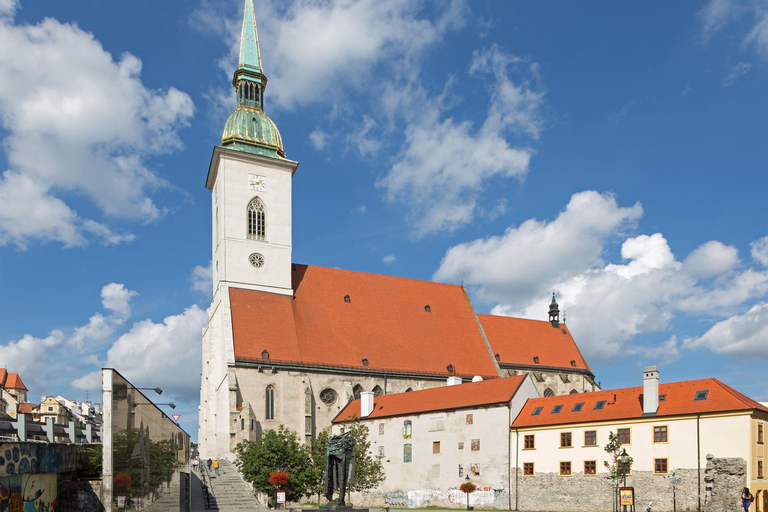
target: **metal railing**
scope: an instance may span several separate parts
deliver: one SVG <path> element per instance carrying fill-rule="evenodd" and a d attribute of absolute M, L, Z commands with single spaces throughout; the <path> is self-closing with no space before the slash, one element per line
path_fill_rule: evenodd
<path fill-rule="evenodd" d="M 40 441 L 52 443 L 57 442 L 87 444 L 101 444 L 101 429 L 90 424 L 81 424 L 71 419 L 67 425 L 55 424 L 53 418 L 48 417 L 45 422 L 34 422 L 29 415 L 19 413 L 15 419 L 0 419 L 0 439 L 7 441 L 30 442 Z"/>

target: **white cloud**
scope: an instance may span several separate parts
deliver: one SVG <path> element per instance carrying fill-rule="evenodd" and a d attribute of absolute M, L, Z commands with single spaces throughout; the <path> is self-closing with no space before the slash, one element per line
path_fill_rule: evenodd
<path fill-rule="evenodd" d="M 0 17 L 7 16 L 13 16 L 15 12 L 18 7 L 18 0 L 0 0 Z"/>
<path fill-rule="evenodd" d="M 397 261 L 397 257 L 393 254 L 388 254 L 382 258 L 382 262 L 386 263 L 387 264 L 391 264 Z"/>
<path fill-rule="evenodd" d="M 195 107 L 188 95 L 172 87 L 166 91 L 148 90 L 140 81 L 141 60 L 126 52 L 116 62 L 92 35 L 73 25 L 47 18 L 36 25 L 15 25 L 11 17 L 0 18 L 0 100 L 0 124 L 7 133 L 3 143 L 10 169 L 3 174 L 0 190 L 0 244 L 12 243 L 22 246 L 34 240 L 53 240 L 68 246 L 83 246 L 93 239 L 107 245 L 133 240 L 133 235 L 113 232 L 108 226 L 91 219 L 83 219 L 61 198 L 62 194 L 74 192 L 89 198 L 107 216 L 146 221 L 156 220 L 166 212 L 155 204 L 148 195 L 153 189 L 166 186 L 166 182 L 146 166 L 148 156 L 180 149 L 181 143 L 176 132 L 187 123 Z"/>
<path fill-rule="evenodd" d="M 0 359 L 2 366 L 7 367 L 8 371 L 18 373 L 29 389 L 43 385 L 52 368 L 58 364 L 57 358 L 53 356 L 56 347 L 62 343 L 65 337 L 61 330 L 52 330 L 46 338 L 39 338 L 26 334 L 19 340 L 11 341 L 4 345 L 0 345 Z"/>
<path fill-rule="evenodd" d="M 484 123 L 476 129 L 470 121 L 458 121 L 445 115 L 445 99 L 453 86 L 450 81 L 440 97 L 430 98 L 422 91 L 407 90 L 391 95 L 389 109 L 411 112 L 405 132 L 405 146 L 390 169 L 376 184 L 385 190 L 387 200 L 400 203 L 409 209 L 416 236 L 442 231 L 452 231 L 471 222 L 478 214 L 485 213 L 478 202 L 490 179 L 498 177 L 523 179 L 528 172 L 533 150 L 526 146 L 513 147 L 509 137 L 516 135 L 534 139 L 538 137 L 542 126 L 539 110 L 543 102 L 543 95 L 528 80 L 516 85 L 510 77 L 513 67 L 521 64 L 521 59 L 506 54 L 495 46 L 484 51 L 474 53 L 470 73 L 484 79 L 490 78 L 491 99 Z M 527 72 L 535 78 L 536 66 L 526 64 Z"/>
<path fill-rule="evenodd" d="M 449 249 L 434 276 L 436 280 L 456 282 L 463 279 L 481 300 L 496 304 L 491 313 L 541 319 L 546 317 L 549 300 L 548 291 L 554 289 L 562 310 L 567 310 L 568 323 L 586 357 L 597 360 L 614 358 L 630 341 L 643 334 L 662 332 L 670 328 L 676 315 L 702 318 L 723 317 L 733 314 L 745 303 L 765 296 L 768 291 L 768 271 L 740 267 L 738 251 L 715 240 L 698 246 L 682 263 L 676 259 L 663 235 L 659 233 L 626 238 L 621 245 L 621 263 L 603 262 L 616 237 L 640 217 L 642 210 L 638 204 L 630 208 L 620 208 L 613 197 L 592 192 L 584 192 L 574 195 L 566 209 L 553 221 L 546 223 L 531 219 L 516 227 L 509 227 L 504 235 L 464 243 Z M 663 345 L 629 348 L 649 357 L 673 359 L 679 356 L 678 344 L 670 338 Z"/>
<path fill-rule="evenodd" d="M 179 315 L 172 315 L 165 318 L 162 323 L 155 323 L 149 319 L 134 323 L 130 330 L 118 338 L 107 352 L 104 366 L 115 368 L 130 381 L 160 387 L 171 396 L 190 401 L 194 400 L 198 394 L 201 363 L 200 342 L 202 329 L 207 323 L 207 313 L 196 306 L 191 306 Z M 76 389 L 91 390 L 100 388 L 100 371 L 96 370 L 71 382 Z"/>
<path fill-rule="evenodd" d="M 699 15 L 702 20 L 702 32 L 705 40 L 709 40 L 713 35 L 738 19 L 749 18 L 751 27 L 743 39 L 744 45 L 753 45 L 758 53 L 763 59 L 768 60 L 768 8 L 764 0 L 711 0 L 699 11 Z"/>
<path fill-rule="evenodd" d="M 113 333 L 116 328 L 124 324 L 130 316 L 131 312 L 130 300 L 138 294 L 134 291 L 126 289 L 123 284 L 110 283 L 102 288 L 101 294 L 103 307 L 111 313 L 107 317 L 97 312 L 91 317 L 86 325 L 76 328 L 68 343 L 81 350 L 87 342 L 98 342 L 104 340 Z"/>
<path fill-rule="evenodd" d="M 738 250 L 732 246 L 727 246 L 718 241 L 710 241 L 698 247 L 688 255 L 684 262 L 684 269 L 690 274 L 697 277 L 710 277 L 719 275 L 731 270 L 740 263 L 738 255 Z"/>
<path fill-rule="evenodd" d="M 201 293 L 208 295 L 212 293 L 212 263 L 210 260 L 206 266 L 195 266 L 188 278 L 188 280 L 192 289 Z"/>
<path fill-rule="evenodd" d="M 714 352 L 750 359 L 758 358 L 768 361 L 768 312 L 768 304 L 762 303 L 754 306 L 745 314 L 729 318 L 716 324 L 702 336 L 697 338 L 689 338 L 684 341 L 684 347 L 688 349 L 698 349 L 704 347 Z"/>
<path fill-rule="evenodd" d="M 551 289 L 554 284 L 581 273 L 586 268 L 601 264 L 601 256 L 606 238 L 615 236 L 634 224 L 642 214 L 642 206 L 638 203 L 630 207 L 620 207 L 613 196 L 592 191 L 575 193 L 564 210 L 551 223 L 530 219 L 518 226 L 508 228 L 503 235 L 490 237 L 460 244 L 449 249 L 433 277 L 440 281 L 458 281 L 463 278 L 467 284 L 479 286 L 477 292 L 482 300 L 490 302 L 513 302 L 520 305 Z"/>
<path fill-rule="evenodd" d="M 302 104 L 322 102 L 332 103 L 338 100 L 339 90 L 364 87 L 378 80 L 371 72 L 377 64 L 394 59 L 401 68 L 408 68 L 426 48 L 442 39 L 447 32 L 463 25 L 467 8 L 465 0 L 450 0 L 436 5 L 440 12 L 435 20 L 423 16 L 424 3 L 407 0 L 331 0 L 320 2 L 313 0 L 294 0 L 274 5 L 263 1 L 255 5 L 263 64 L 270 81 L 270 101 L 282 108 L 293 108 Z M 191 15 L 197 27 L 216 32 L 228 42 L 229 54 L 219 65 L 229 75 L 237 64 L 242 9 L 222 13 L 218 2 L 207 0 Z"/>
<path fill-rule="evenodd" d="M 754 260 L 760 264 L 764 266 L 768 266 L 768 235 L 750 244 L 751 248 L 751 255 Z"/>
<path fill-rule="evenodd" d="M 319 151 L 323 150 L 326 146 L 327 142 L 327 133 L 323 131 L 318 129 L 313 131 L 309 136 L 310 141 L 315 149 Z"/>
<path fill-rule="evenodd" d="M 750 63 L 740 62 L 731 68 L 728 75 L 723 82 L 723 87 L 727 87 L 735 85 L 735 84 L 740 77 L 750 71 L 752 67 Z"/>
<path fill-rule="evenodd" d="M 664 365 L 674 362 L 680 359 L 680 352 L 677 337 L 673 335 L 666 341 L 656 346 L 634 346 L 630 351 L 631 354 L 635 354 L 643 357 L 655 364 Z"/>

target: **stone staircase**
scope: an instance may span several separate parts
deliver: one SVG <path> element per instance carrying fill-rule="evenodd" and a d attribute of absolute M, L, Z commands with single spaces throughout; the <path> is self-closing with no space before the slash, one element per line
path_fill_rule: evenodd
<path fill-rule="evenodd" d="M 220 466 L 218 477 L 214 474 L 213 469 L 209 472 L 203 464 L 200 471 L 205 472 L 204 479 L 208 486 L 211 495 L 210 500 L 210 510 L 218 510 L 222 512 L 260 511 L 268 510 L 256 500 L 249 484 L 243 480 L 236 467 L 225 459 L 219 459 Z"/>

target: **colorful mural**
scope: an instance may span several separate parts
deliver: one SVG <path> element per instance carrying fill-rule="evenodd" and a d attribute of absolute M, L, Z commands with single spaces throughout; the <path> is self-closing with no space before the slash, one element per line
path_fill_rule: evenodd
<path fill-rule="evenodd" d="M 58 490 L 56 473 L 46 473 L 44 474 L 28 474 L 0 477 L 0 512 L 55 512 L 57 504 Z"/>

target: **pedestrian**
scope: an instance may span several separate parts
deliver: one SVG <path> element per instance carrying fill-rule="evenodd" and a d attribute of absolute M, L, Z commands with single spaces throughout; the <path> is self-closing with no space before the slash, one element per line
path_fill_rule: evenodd
<path fill-rule="evenodd" d="M 646 512 L 653 512 L 652 509 L 652 504 L 654 503 L 650 502 L 649 501 L 648 509 L 647 507 Z"/>
<path fill-rule="evenodd" d="M 199 460 L 196 458 L 195 458 L 192 463 L 194 473 L 195 472 L 197 472 L 199 463 Z"/>
<path fill-rule="evenodd" d="M 749 512 L 749 508 L 751 504 L 754 500 L 754 496 L 750 492 L 749 488 L 745 487 L 742 492 L 741 496 L 742 504 L 744 512 Z"/>
<path fill-rule="evenodd" d="M 209 470 L 210 472 L 212 465 L 212 460 L 210 457 L 207 461 L 208 472 Z"/>
<path fill-rule="evenodd" d="M 217 459 L 213 461 L 214 472 L 217 477 L 219 474 L 219 463 L 218 459 Z"/>

